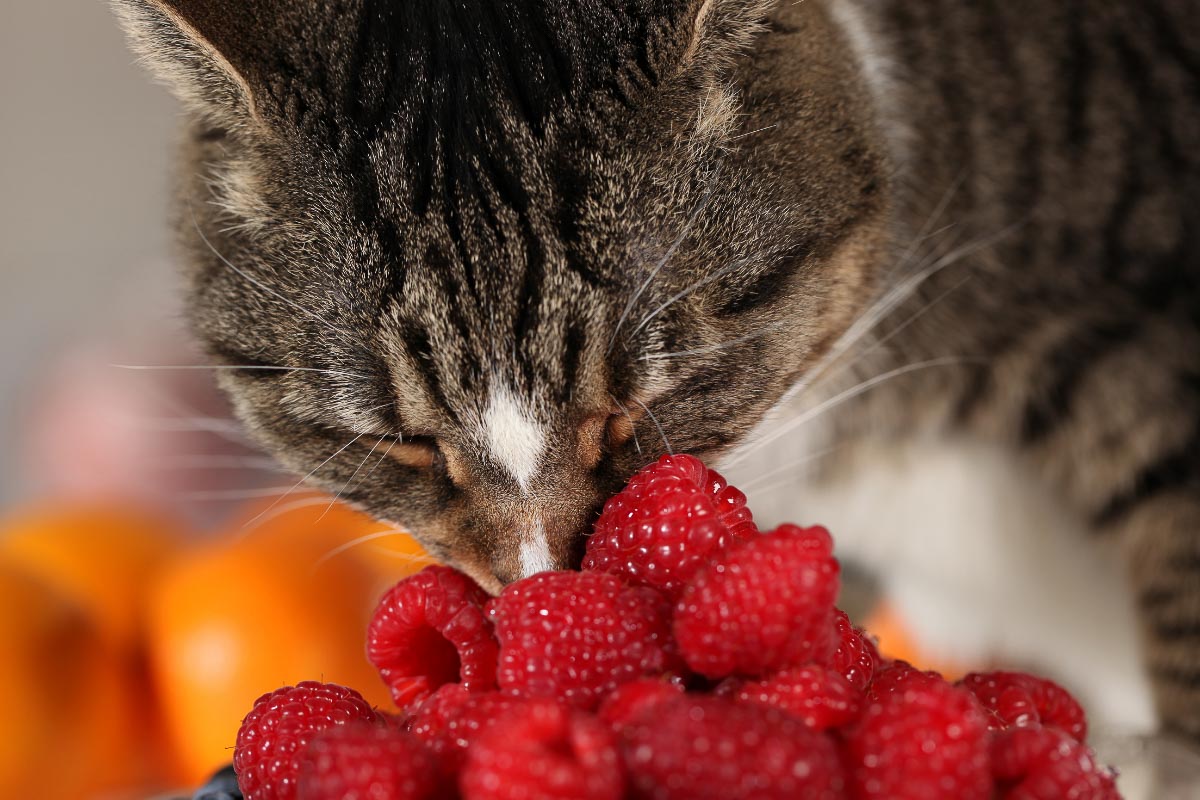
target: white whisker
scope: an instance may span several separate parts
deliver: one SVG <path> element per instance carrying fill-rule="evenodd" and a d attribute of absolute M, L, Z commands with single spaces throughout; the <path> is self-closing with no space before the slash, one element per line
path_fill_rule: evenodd
<path fill-rule="evenodd" d="M 650 353 L 642 355 L 638 360 L 649 361 L 699 355 L 719 351 L 765 335 L 786 325 L 785 321 L 779 321 L 764 326 L 760 329 L 731 340 L 688 350 L 665 353 Z"/>
<path fill-rule="evenodd" d="M 622 412 L 629 422 L 632 435 L 635 445 L 636 452 L 641 456 L 642 450 L 636 431 L 636 426 L 632 417 L 628 411 L 615 397 L 610 394 L 610 397 Z"/>
<path fill-rule="evenodd" d="M 269 497 L 284 491 L 287 487 L 281 486 L 253 489 L 209 490 L 201 490 L 179 493 L 178 497 L 183 500 L 200 501 L 236 500 Z"/>
<path fill-rule="evenodd" d="M 647 314 L 629 336 L 634 336 L 660 314 L 676 302 L 686 297 L 703 286 L 719 279 L 750 262 L 750 259 L 743 259 L 734 262 L 694 283 L 677 293 Z"/>
<path fill-rule="evenodd" d="M 737 464 L 748 456 L 753 449 L 767 445 L 788 434 L 843 403 L 853 399 L 888 381 L 918 370 L 969 363 L 986 363 L 986 359 L 962 357 L 942 357 L 906 365 L 888 371 L 857 384 L 831 397 L 792 419 L 764 438 L 748 443 L 747 447 L 726 462 L 726 466 Z"/>
<path fill-rule="evenodd" d="M 285 296 L 237 267 L 215 248 L 205 235 L 199 224 L 194 211 L 189 205 L 189 213 L 194 227 L 200 239 L 213 254 L 226 266 L 244 279 L 298 311 L 321 324 L 333 332 L 344 344 L 353 345 L 346 337 L 346 333 L 335 326 L 328 320 Z"/>
<path fill-rule="evenodd" d="M 308 367 L 249 365 L 144 365 L 110 364 L 113 368 L 141 371 L 175 371 L 198 370 L 214 371 L 226 370 L 269 371 L 294 372 L 307 372 L 318 373 L 369 380 L 371 376 L 359 373 L 337 370 Z"/>
<path fill-rule="evenodd" d="M 409 535 L 406 531 L 392 526 L 388 526 L 382 530 L 373 532 L 357 537 L 334 548 L 327 552 L 314 562 L 312 569 L 315 572 L 326 563 L 337 556 L 363 544 L 385 538 Z M 419 556 L 413 556 L 411 560 L 415 563 L 426 560 Z M 427 559 L 431 564 L 433 559 Z"/>
<path fill-rule="evenodd" d="M 764 491 L 783 482 L 771 483 L 763 487 L 762 482 L 786 473 L 790 473 L 796 468 L 820 459 L 841 449 L 845 444 L 825 448 L 818 451 L 805 454 L 798 459 L 745 481 L 741 481 L 739 485 L 743 492 L 748 493 L 755 491 Z"/>
<path fill-rule="evenodd" d="M 162 469 L 197 470 L 219 470 L 223 469 L 240 470 L 253 470 L 277 472 L 281 471 L 278 464 L 273 459 L 260 457 L 216 455 L 196 455 L 194 456 L 176 456 L 160 459 L 155 462 L 156 466 Z"/>
<path fill-rule="evenodd" d="M 647 414 L 658 431 L 663 442 L 665 448 L 669 454 L 673 455 L 673 450 L 661 426 L 655 416 L 645 404 L 636 398 L 632 398 Z"/>
<path fill-rule="evenodd" d="M 626 304 L 610 337 L 606 353 L 611 352 L 622 327 L 634 305 L 659 272 L 672 257 L 690 232 L 694 224 L 708 206 L 714 196 L 715 186 L 709 187 L 687 220 L 679 235 Z"/>

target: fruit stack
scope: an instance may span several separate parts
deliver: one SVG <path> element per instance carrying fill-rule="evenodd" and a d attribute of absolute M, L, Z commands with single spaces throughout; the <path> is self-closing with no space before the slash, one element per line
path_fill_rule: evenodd
<path fill-rule="evenodd" d="M 382 598 L 368 632 L 367 651 L 403 713 L 381 714 L 352 689 L 311 681 L 260 697 L 240 727 L 234 760 L 238 786 L 248 800 L 312 800 L 458 798 L 465 800 L 614 800 L 855 799 L 908 800 L 1110 800 L 1118 797 L 1112 772 L 1097 764 L 1086 742 L 1086 721 L 1078 703 L 1055 683 L 1020 673 L 973 674 L 955 684 L 903 662 L 881 660 L 871 639 L 834 606 L 840 575 L 827 530 L 786 525 L 760 533 L 741 493 L 691 456 L 668 456 L 642 471 L 606 505 L 588 544 L 582 572 L 547 572 L 518 581 L 492 599 L 465 574 L 434 566 L 396 585 Z"/>

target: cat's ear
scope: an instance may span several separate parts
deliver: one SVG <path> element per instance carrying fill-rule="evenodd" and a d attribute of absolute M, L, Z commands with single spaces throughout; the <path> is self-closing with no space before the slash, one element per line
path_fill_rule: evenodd
<path fill-rule="evenodd" d="M 149 69 L 193 112 L 216 118 L 223 123 L 259 121 L 253 73 L 257 22 L 261 21 L 261 10 L 254 14 L 255 3 L 240 3 L 235 0 L 110 0 L 126 32 L 132 49 Z"/>

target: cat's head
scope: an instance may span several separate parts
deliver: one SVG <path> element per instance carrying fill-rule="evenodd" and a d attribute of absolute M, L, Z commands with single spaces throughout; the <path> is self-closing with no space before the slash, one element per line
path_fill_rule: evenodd
<path fill-rule="evenodd" d="M 219 373 L 243 421 L 282 462 L 311 481 L 411 530 L 433 553 L 459 564 L 492 589 L 524 574 L 573 562 L 600 502 L 638 468 L 669 449 L 713 458 L 737 444 L 846 327 L 869 294 L 881 250 L 889 182 L 865 93 L 846 45 L 813 2 L 777 9 L 768 0 L 115 0 L 135 48 L 184 102 L 191 119 L 182 178 L 179 228 L 189 260 L 191 320 L 215 359 L 239 367 Z"/>

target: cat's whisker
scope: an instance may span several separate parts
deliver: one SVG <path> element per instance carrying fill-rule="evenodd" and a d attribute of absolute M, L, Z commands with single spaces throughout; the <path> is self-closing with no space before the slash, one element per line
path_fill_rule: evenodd
<path fill-rule="evenodd" d="M 207 371 L 234 370 L 260 371 L 303 372 L 321 373 L 343 377 L 352 377 L 366 380 L 372 377 L 364 374 L 347 371 L 310 367 L 248 365 L 225 365 L 221 364 L 203 365 L 145 365 L 111 364 L 114 368 L 139 371 L 186 371 L 190 370 Z"/>
<path fill-rule="evenodd" d="M 766 446 L 789 434 L 822 415 L 847 402 L 887 382 L 916 371 L 939 367 L 961 365 L 967 363 L 987 363 L 985 358 L 948 356 L 918 362 L 898 367 L 861 382 L 831 397 L 791 419 L 765 437 L 749 442 L 729 459 L 725 464 L 732 465 L 742 462 L 754 449 Z"/>
<path fill-rule="evenodd" d="M 155 431 L 165 433 L 205 433 L 222 434 L 224 439 L 230 436 L 244 438 L 240 427 L 232 421 L 218 418 L 196 417 L 171 417 L 165 418 L 141 417 L 134 421 L 134 425 L 137 429 Z"/>
<path fill-rule="evenodd" d="M 281 472 L 278 464 L 271 458 L 226 455 L 196 455 L 192 456 L 175 456 L 159 459 L 155 463 L 160 469 L 171 470 L 248 470 L 268 472 Z"/>
<path fill-rule="evenodd" d="M 340 341 L 351 346 L 357 346 L 346 337 L 346 332 L 332 324 L 329 320 L 283 295 L 279 292 L 240 269 L 216 249 L 203 232 L 194 212 L 189 203 L 189 212 L 191 220 L 197 234 L 206 247 L 226 266 L 244 279 L 303 314 L 316 321 L 334 333 Z"/>
<path fill-rule="evenodd" d="M 846 444 L 840 444 L 825 448 L 815 452 L 806 453 L 797 459 L 754 477 L 739 482 L 739 488 L 746 493 L 754 491 L 766 491 L 778 485 L 786 484 L 786 480 L 770 483 L 765 486 L 762 483 L 778 476 L 790 473 L 798 467 L 817 461 L 842 449 Z"/>
<path fill-rule="evenodd" d="M 627 419 L 630 425 L 630 431 L 634 441 L 635 449 L 639 456 L 643 453 L 636 431 L 636 426 L 632 417 L 626 407 L 618 401 L 615 397 L 610 394 L 610 397 Z"/>
<path fill-rule="evenodd" d="M 270 497 L 283 491 L 288 487 L 277 486 L 252 489 L 206 490 L 200 490 L 181 492 L 176 495 L 179 499 L 189 501 L 219 501 L 252 499 Z"/>
<path fill-rule="evenodd" d="M 750 262 L 752 259 L 742 259 L 731 263 L 692 284 L 674 295 L 646 315 L 631 333 L 630 337 L 634 336 L 658 316 L 675 303 L 681 300 L 700 288 L 725 276 Z"/>
<path fill-rule="evenodd" d="M 649 361 L 701 355 L 721 351 L 753 339 L 761 337 L 786 326 L 786 321 L 777 321 L 752 332 L 731 340 L 687 350 L 662 353 L 648 353 L 641 356 L 638 360 Z"/>
<path fill-rule="evenodd" d="M 850 327 L 841 335 L 830 349 L 805 376 L 801 381 L 788 391 L 778 405 L 785 403 L 801 393 L 827 380 L 827 372 L 837 361 L 875 329 L 881 321 L 920 288 L 929 278 L 954 264 L 958 263 L 974 253 L 991 246 L 1010 234 L 1025 223 L 1021 222 L 1010 226 L 991 236 L 983 237 L 957 248 L 922 267 L 913 275 L 888 291 L 868 307 Z"/>
<path fill-rule="evenodd" d="M 649 417 L 659 433 L 668 454 L 673 455 L 673 450 L 667 438 L 663 429 L 655 416 L 645 404 L 636 398 L 632 398 L 643 410 Z"/>
<path fill-rule="evenodd" d="M 396 444 L 401 442 L 402 438 L 399 434 L 393 439 L 383 453 L 367 473 L 363 477 L 360 483 L 364 483 L 369 480 L 372 475 L 387 458 Z"/>
<path fill-rule="evenodd" d="M 359 433 L 309 472 L 260 513 L 246 522 L 243 526 L 243 530 L 250 527 L 279 503 L 284 500 L 334 459 L 361 439 L 367 433 Z M 389 406 L 389 402 L 367 409 L 365 413 L 369 414 Z"/>
<path fill-rule="evenodd" d="M 314 562 L 312 571 L 315 572 L 332 559 L 358 546 L 386 538 L 409 535 L 406 531 L 390 525 L 381 530 L 372 532 L 355 538 L 329 550 Z M 411 563 L 418 563 L 425 561 L 433 564 L 433 559 L 420 556 L 411 556 Z"/>
<path fill-rule="evenodd" d="M 360 433 L 350 440 L 289 488 L 277 499 L 260 513 L 246 522 L 243 528 L 249 528 L 272 509 L 273 507 L 302 486 L 320 470 L 330 463 L 335 458 L 354 444 L 366 434 Z"/>
<path fill-rule="evenodd" d="M 637 301 L 685 240 L 695 223 L 707 208 L 714 196 L 716 175 L 713 176 L 713 184 L 707 189 L 695 208 L 686 221 L 679 235 L 627 302 L 613 330 L 605 353 L 610 355 L 623 325 Z"/>
<path fill-rule="evenodd" d="M 733 141 L 748 137 L 778 127 L 778 123 L 774 123 L 748 132 L 729 137 L 728 136 L 728 141 Z"/>
<path fill-rule="evenodd" d="M 347 491 L 367 462 L 376 451 L 382 441 L 377 438 L 370 450 L 339 491 L 333 497 L 326 508 L 318 518 L 318 522 L 323 519 L 330 512 L 346 491 Z"/>
<path fill-rule="evenodd" d="M 891 340 L 919 319 L 951 294 L 971 280 L 974 275 L 968 274 L 927 302 L 885 335 L 873 341 L 868 348 L 859 353 L 852 359 L 847 361 L 821 378 L 821 382 L 831 381 L 863 361 L 872 353 L 882 348 Z M 810 382 L 808 386 L 816 386 L 816 382 Z"/>

